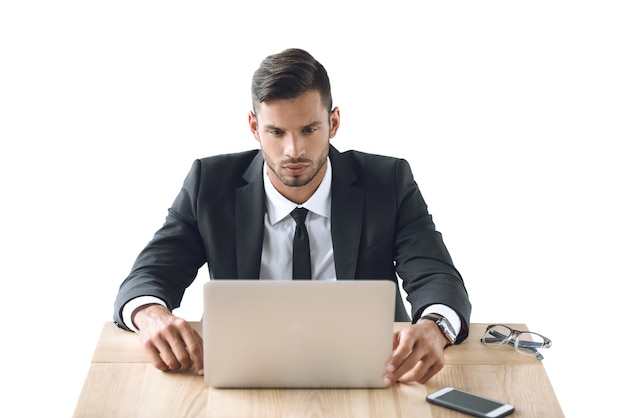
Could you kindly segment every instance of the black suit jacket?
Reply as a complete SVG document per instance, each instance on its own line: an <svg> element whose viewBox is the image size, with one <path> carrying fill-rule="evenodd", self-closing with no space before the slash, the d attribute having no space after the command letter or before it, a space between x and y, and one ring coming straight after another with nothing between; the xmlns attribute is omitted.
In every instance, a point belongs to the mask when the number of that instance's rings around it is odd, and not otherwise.
<svg viewBox="0 0 626 418"><path fill-rule="evenodd" d="M462 321L462 330L456 342L466 339L471 307L461 275L455 268L440 234L436 229L407 162L401 159L351 151L341 153L331 146L329 155L332 166L331 205L331 230L337 280L382 279L397 282L400 277L412 308L409 318L397 291L396 321L415 320L426 306L441 302L457 311ZM263 159L259 149L245 152L210 157L195 161L162 226L137 258L130 274L121 285L114 305L114 320L122 329L121 310L126 302L137 296L150 295L163 299L171 310L179 306L185 290L195 278L199 269L207 262L211 279L259 279L265 208L265 198L262 174Z"/></svg>

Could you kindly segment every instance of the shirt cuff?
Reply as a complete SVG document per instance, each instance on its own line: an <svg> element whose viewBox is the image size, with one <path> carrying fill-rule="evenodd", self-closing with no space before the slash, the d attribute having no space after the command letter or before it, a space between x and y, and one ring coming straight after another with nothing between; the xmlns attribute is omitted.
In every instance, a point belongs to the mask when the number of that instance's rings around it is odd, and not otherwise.
<svg viewBox="0 0 626 418"><path fill-rule="evenodd" d="M122 311L122 319L125 325L131 330L135 332L139 331L136 327L132 321L132 316L135 310L140 307L149 304L160 304L167 307L166 303L162 300L156 297L152 296L141 296L130 300L123 306Z"/></svg>
<svg viewBox="0 0 626 418"><path fill-rule="evenodd" d="M450 323L454 330L457 336L459 335L461 328L461 321L459 315L451 308L445 305L441 304L434 304L429 306L423 311L421 315L422 317L429 314L435 313L444 316Z"/></svg>

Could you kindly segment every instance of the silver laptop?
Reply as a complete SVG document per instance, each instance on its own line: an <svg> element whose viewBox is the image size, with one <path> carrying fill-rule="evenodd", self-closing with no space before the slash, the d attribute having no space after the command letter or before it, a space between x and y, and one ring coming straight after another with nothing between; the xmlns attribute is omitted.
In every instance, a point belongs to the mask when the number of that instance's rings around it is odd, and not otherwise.
<svg viewBox="0 0 626 418"><path fill-rule="evenodd" d="M212 280L204 284L204 311L202 323L204 350L204 378L207 386L219 388L373 388L384 387L383 378L386 364L392 352L395 293L395 283L388 281L360 280L312 281Z"/></svg>

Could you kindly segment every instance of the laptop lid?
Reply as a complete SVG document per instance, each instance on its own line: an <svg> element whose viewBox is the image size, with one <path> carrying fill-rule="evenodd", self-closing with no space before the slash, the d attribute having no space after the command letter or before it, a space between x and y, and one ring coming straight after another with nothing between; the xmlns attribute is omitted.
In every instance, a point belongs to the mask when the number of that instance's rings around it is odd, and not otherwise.
<svg viewBox="0 0 626 418"><path fill-rule="evenodd" d="M371 388L384 387L383 378L386 364L392 352L395 299L395 284L390 281L368 280L312 281L212 280L204 285L204 311L202 323L204 351L204 378L207 386L225 388Z"/></svg>

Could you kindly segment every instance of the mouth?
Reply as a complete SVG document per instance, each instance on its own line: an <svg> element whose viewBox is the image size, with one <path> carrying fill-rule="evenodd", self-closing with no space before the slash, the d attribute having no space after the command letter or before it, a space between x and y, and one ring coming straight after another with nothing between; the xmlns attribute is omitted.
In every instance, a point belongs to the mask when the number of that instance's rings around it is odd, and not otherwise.
<svg viewBox="0 0 626 418"><path fill-rule="evenodd" d="M292 164L287 164L283 165L283 170L284 168L285 172L292 176L298 176L304 174L304 173L310 164L304 163L290 163Z"/></svg>

